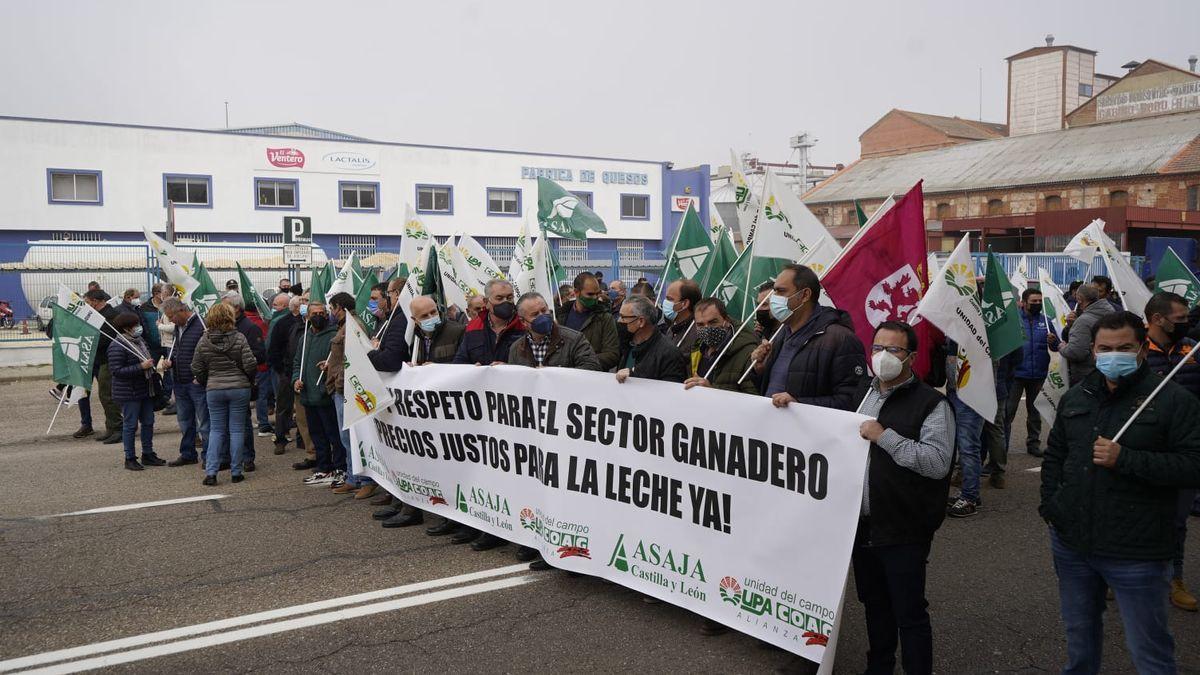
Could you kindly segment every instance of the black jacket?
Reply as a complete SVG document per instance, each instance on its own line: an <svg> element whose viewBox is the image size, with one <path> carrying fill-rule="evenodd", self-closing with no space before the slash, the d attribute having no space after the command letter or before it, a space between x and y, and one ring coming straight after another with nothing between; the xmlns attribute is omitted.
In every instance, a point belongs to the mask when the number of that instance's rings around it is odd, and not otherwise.
<svg viewBox="0 0 1200 675"><path fill-rule="evenodd" d="M383 333L378 336L380 347L368 353L368 357L375 369L382 372L396 372L401 370L403 363L409 360L409 349L405 338L407 326L407 320L403 312L397 311L387 325Z"/></svg>
<svg viewBox="0 0 1200 675"><path fill-rule="evenodd" d="M1179 488L1200 487L1200 401L1178 385L1169 381L1122 436L1116 464L1112 469L1093 464L1093 445L1098 435L1111 439L1162 380L1144 364L1133 374L1120 380L1116 391L1109 392L1104 376L1096 370L1062 396L1043 462L1039 514L1054 527L1063 544L1083 554L1135 560L1169 560L1175 555L1176 535L1174 524Z"/></svg>
<svg viewBox="0 0 1200 675"><path fill-rule="evenodd" d="M149 371L141 368L141 362L150 357L149 348L142 339L126 337L134 350L127 349L128 344L118 343L111 343L107 353L112 382L111 388L113 401L119 403L141 400L149 398ZM139 352L142 356L135 355L133 351Z"/></svg>
<svg viewBox="0 0 1200 675"><path fill-rule="evenodd" d="M108 363L108 349L117 333L116 329L113 327L112 322L118 314L118 311L110 305L105 304L99 312L106 322L101 329L101 334L97 357L94 363L94 370L98 371L101 365Z"/></svg>
<svg viewBox="0 0 1200 675"><path fill-rule="evenodd" d="M244 312L240 312L235 325L236 330L245 337L257 364L261 365L266 363L266 353L264 336L263 332Z"/></svg>
<svg viewBox="0 0 1200 675"><path fill-rule="evenodd" d="M303 322L299 317L290 313L290 312L273 322L270 328L270 334L267 340L267 362L273 372L280 374L289 375L292 371L292 366L294 355L289 353L290 336L298 324L302 326Z"/></svg>
<svg viewBox="0 0 1200 675"><path fill-rule="evenodd" d="M684 356L670 339L657 330L651 333L650 338L639 345L630 345L618 364L618 370L624 367L631 352L633 359L630 375L635 377L681 383L686 379L688 371Z"/></svg>
<svg viewBox="0 0 1200 675"><path fill-rule="evenodd" d="M171 354L172 368L175 374L175 384L180 385L193 383L194 377L191 367L198 342L205 331L204 323L194 312L183 328L177 328L175 340Z"/></svg>
<svg viewBox="0 0 1200 675"><path fill-rule="evenodd" d="M791 339L799 340L802 344L788 367L784 389L799 403L845 410L854 410L865 394L869 381L864 348L854 331L850 315L845 311L818 306L810 318ZM760 374L760 390L764 395L768 389L772 369L786 338L781 334L776 340Z"/></svg>

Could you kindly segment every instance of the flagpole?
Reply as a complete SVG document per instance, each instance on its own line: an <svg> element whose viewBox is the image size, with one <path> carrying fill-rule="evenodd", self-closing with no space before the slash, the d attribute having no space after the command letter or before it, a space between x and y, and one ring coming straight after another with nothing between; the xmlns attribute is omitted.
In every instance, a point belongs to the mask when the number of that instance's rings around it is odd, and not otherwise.
<svg viewBox="0 0 1200 675"><path fill-rule="evenodd" d="M666 257L663 272L656 284L655 293L655 301L656 305L661 299L659 294L664 290L660 285L665 281L671 260L676 250L678 241L686 215L686 210L681 217L679 225L676 230L668 253Z"/></svg>
<svg viewBox="0 0 1200 675"><path fill-rule="evenodd" d="M828 274L844 257L847 252L850 251L857 242L882 219L879 215L884 205L890 200L894 200L894 193L880 205L868 220L867 224L857 230L848 242L838 253L832 261L818 277L821 278Z"/></svg>
<svg viewBox="0 0 1200 675"><path fill-rule="evenodd" d="M1180 362L1171 370L1145 399L1128 419L1113 438L1111 439L1114 443L1118 443L1123 435L1154 398L1163 388L1179 371L1186 364L1194 357L1193 352L1188 352Z"/></svg>
<svg viewBox="0 0 1200 675"><path fill-rule="evenodd" d="M67 392L64 390L60 396L58 404L47 429L45 435L49 434L54 424L67 396Z"/></svg>
<svg viewBox="0 0 1200 675"><path fill-rule="evenodd" d="M709 368L704 375L704 379L707 380L717 364L727 351L736 337L756 315L757 310L771 297L767 295L756 305L754 309L733 334L721 351L713 361Z"/></svg>
<svg viewBox="0 0 1200 675"><path fill-rule="evenodd" d="M307 341L309 333L308 329L309 321L306 315L304 326L304 334L302 342L301 363L301 368L300 372L301 376L300 380L302 383L303 379L304 369Z"/></svg>
<svg viewBox="0 0 1200 675"><path fill-rule="evenodd" d="M753 369L756 362L752 361L747 369L739 379L737 383L740 385L751 372ZM780 326L772 336L769 341L773 343L774 339L780 334L784 326L781 324Z"/></svg>

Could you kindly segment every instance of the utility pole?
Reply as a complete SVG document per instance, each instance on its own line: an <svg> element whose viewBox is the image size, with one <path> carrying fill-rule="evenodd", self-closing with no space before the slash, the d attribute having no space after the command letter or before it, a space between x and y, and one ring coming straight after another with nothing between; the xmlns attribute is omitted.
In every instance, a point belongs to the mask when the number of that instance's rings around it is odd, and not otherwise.
<svg viewBox="0 0 1200 675"><path fill-rule="evenodd" d="M225 100L224 104L225 110L225 128L228 129L229 127L229 102Z"/></svg>

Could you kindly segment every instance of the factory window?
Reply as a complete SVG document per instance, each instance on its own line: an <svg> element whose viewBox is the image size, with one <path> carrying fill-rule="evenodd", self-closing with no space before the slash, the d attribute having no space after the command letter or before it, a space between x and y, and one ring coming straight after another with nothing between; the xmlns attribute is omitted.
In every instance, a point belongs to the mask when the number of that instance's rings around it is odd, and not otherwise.
<svg viewBox="0 0 1200 675"><path fill-rule="evenodd" d="M1127 205L1128 201L1128 193L1123 190L1114 190L1109 192L1109 206L1114 207L1122 207Z"/></svg>
<svg viewBox="0 0 1200 675"><path fill-rule="evenodd" d="M987 202L987 216L997 216L1003 214L1003 201L1000 199L992 199Z"/></svg>
<svg viewBox="0 0 1200 675"><path fill-rule="evenodd" d="M1093 96L1093 86L1094 85L1080 82L1078 86L1078 95L1081 97L1089 98Z"/></svg>
<svg viewBox="0 0 1200 675"><path fill-rule="evenodd" d="M512 216L519 216L521 207L521 190L504 188L487 188L487 215Z"/></svg>
<svg viewBox="0 0 1200 675"><path fill-rule="evenodd" d="M211 191L211 175L173 174L163 174L164 207L171 201L176 207L193 208L212 208Z"/></svg>
<svg viewBox="0 0 1200 675"><path fill-rule="evenodd" d="M380 212L379 191L379 183L344 182L339 181L340 202L338 211L345 212L367 212L376 213Z"/></svg>
<svg viewBox="0 0 1200 675"><path fill-rule="evenodd" d="M1187 205L1186 209L1190 211L1200 211L1200 185L1195 185L1187 187Z"/></svg>
<svg viewBox="0 0 1200 675"><path fill-rule="evenodd" d="M446 185L427 185L417 184L416 189L417 213L453 214L453 187Z"/></svg>
<svg viewBox="0 0 1200 675"><path fill-rule="evenodd" d="M936 219L940 221L946 220L952 217L953 213L951 205L948 203L940 203L936 205Z"/></svg>
<svg viewBox="0 0 1200 675"><path fill-rule="evenodd" d="M64 169L47 169L48 199L49 203L59 204L103 205L101 171Z"/></svg>
<svg viewBox="0 0 1200 675"><path fill-rule="evenodd" d="M1060 196L1056 195L1049 195L1045 197L1044 207L1045 205L1045 211L1060 211L1062 208L1062 201Z"/></svg>
<svg viewBox="0 0 1200 675"><path fill-rule="evenodd" d="M359 260L375 255L377 251L377 241L375 235L340 235L338 238L338 255L340 260L347 260L352 253L356 254Z"/></svg>
<svg viewBox="0 0 1200 675"><path fill-rule="evenodd" d="M621 208L620 215L621 219L644 220L649 220L649 195L627 194L621 194Z"/></svg>
<svg viewBox="0 0 1200 675"><path fill-rule="evenodd" d="M571 193L590 209L594 208L593 205L593 193L584 191L572 191Z"/></svg>
<svg viewBox="0 0 1200 675"><path fill-rule="evenodd" d="M292 179L273 179L255 178L256 209L298 210L298 180Z"/></svg>

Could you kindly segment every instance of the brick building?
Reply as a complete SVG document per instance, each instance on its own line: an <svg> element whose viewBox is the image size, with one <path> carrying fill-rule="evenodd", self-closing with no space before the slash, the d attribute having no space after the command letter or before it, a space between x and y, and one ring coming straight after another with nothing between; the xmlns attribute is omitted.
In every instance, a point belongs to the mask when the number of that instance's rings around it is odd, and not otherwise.
<svg viewBox="0 0 1200 675"><path fill-rule="evenodd" d="M1010 57L1008 125L892 110L861 135L861 158L806 193L803 200L839 239L847 239L856 227L855 200L869 212L891 194L901 194L922 179L930 250L950 250L965 231L980 232L980 245L992 245L997 251L1024 252L1061 249L1068 239L1094 218L1103 218L1121 247L1141 254L1147 236L1162 235L1200 237L1200 74L1156 61L1128 64L1129 70L1121 79L1094 73L1094 52L1075 47L1046 45Z"/></svg>

